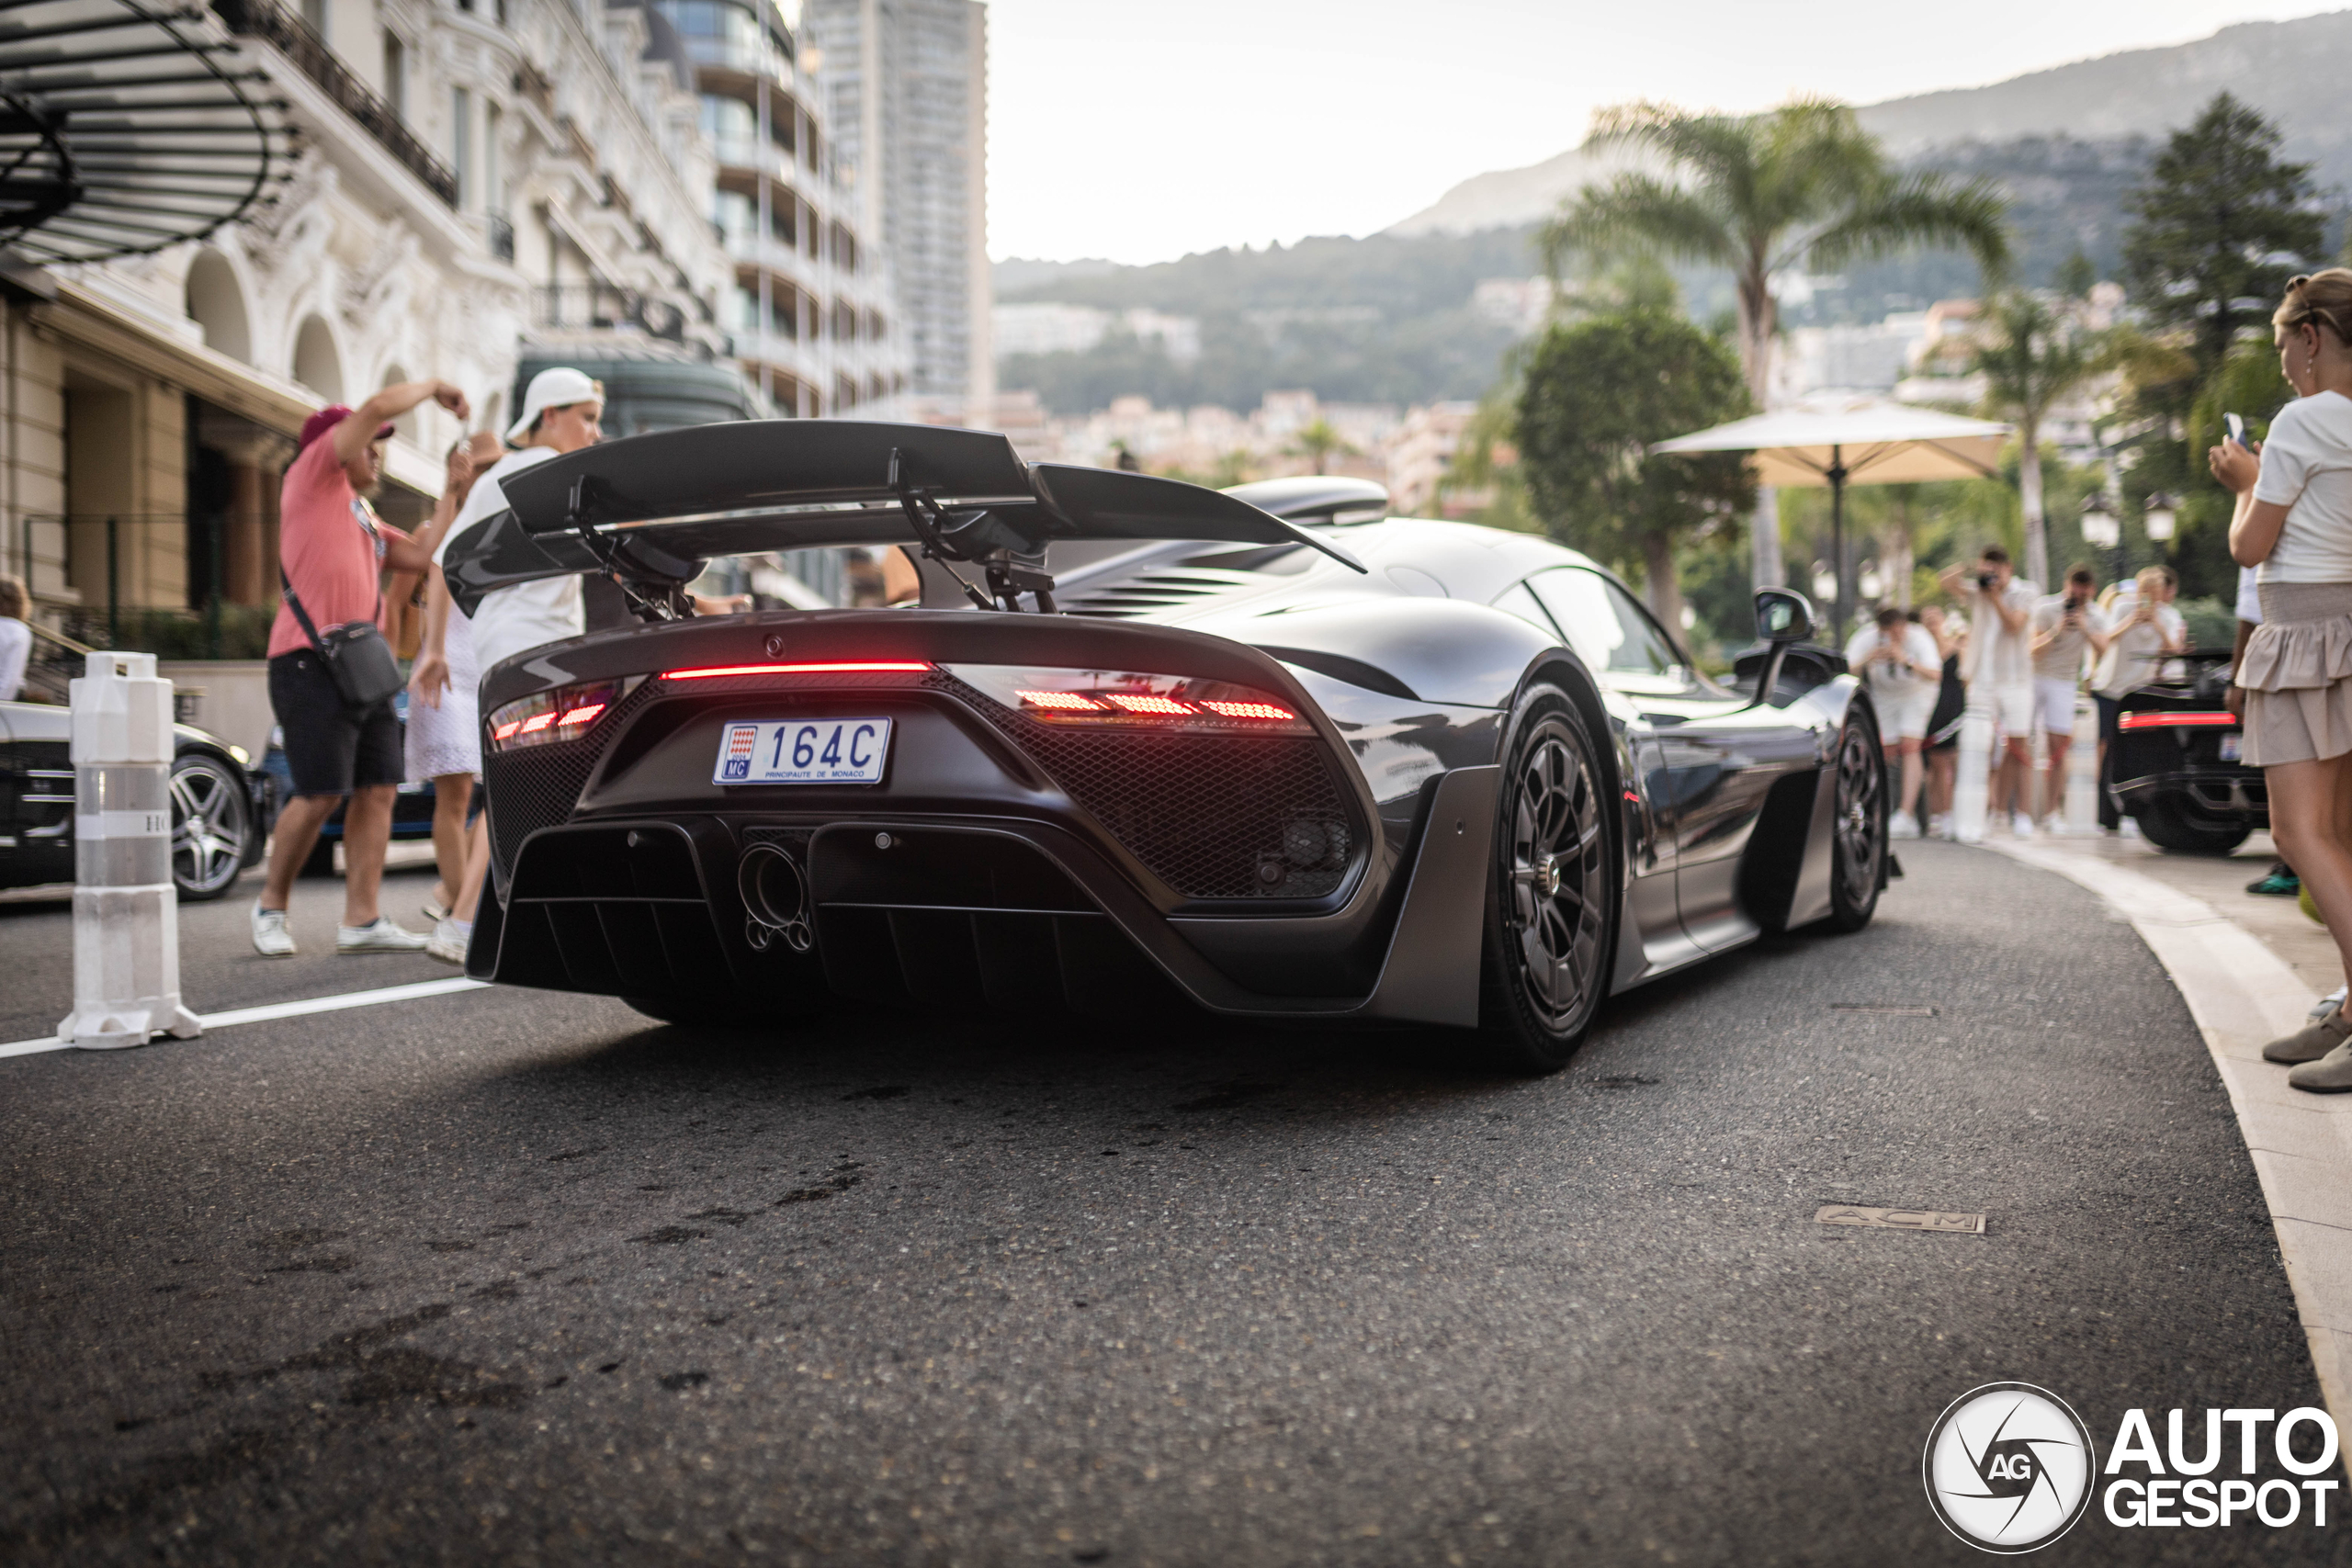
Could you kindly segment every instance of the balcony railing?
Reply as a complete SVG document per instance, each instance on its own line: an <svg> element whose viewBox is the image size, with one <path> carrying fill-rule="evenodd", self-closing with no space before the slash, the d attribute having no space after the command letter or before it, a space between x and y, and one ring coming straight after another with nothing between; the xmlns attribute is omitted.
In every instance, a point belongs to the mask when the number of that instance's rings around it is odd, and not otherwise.
<svg viewBox="0 0 2352 1568"><path fill-rule="evenodd" d="M277 49L447 204L454 209L458 203L458 175L407 129L393 107L354 75L307 25L269 0L212 0L213 7L232 33L262 39Z"/></svg>
<svg viewBox="0 0 2352 1568"><path fill-rule="evenodd" d="M511 264L514 260L515 249L514 231L510 220L502 214L491 213L483 216L487 241L492 254L498 259Z"/></svg>
<svg viewBox="0 0 2352 1568"><path fill-rule="evenodd" d="M609 330L633 326L651 336L679 343L684 340L686 322L684 313L673 303L632 290L602 284L545 285L534 290L535 324L541 328Z"/></svg>

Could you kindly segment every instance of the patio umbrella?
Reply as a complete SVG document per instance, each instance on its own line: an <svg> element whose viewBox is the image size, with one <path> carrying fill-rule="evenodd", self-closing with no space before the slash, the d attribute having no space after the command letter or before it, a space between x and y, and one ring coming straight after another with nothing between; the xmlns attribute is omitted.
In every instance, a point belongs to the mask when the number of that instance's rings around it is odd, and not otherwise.
<svg viewBox="0 0 2352 1568"><path fill-rule="evenodd" d="M1758 415L1653 445L1651 454L1751 450L1759 481L1776 487L1828 487L1832 493L1833 546L1838 581L1834 621L1839 648L1846 638L1850 603L1843 518L1843 491L1849 483L1905 483L1996 476L1998 449L2011 432L2010 425L1871 400L1803 406Z"/></svg>

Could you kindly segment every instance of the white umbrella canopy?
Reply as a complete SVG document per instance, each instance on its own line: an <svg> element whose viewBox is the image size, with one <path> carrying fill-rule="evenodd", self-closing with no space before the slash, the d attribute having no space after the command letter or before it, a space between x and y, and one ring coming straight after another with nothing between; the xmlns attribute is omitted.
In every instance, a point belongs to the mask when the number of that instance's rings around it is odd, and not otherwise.
<svg viewBox="0 0 2352 1568"><path fill-rule="evenodd" d="M1842 501L1846 485L1919 482L1997 477L1999 448L2011 433L2011 425L1872 400L1802 406L1761 414L1656 444L1648 449L1653 454L1750 450L1759 481L1777 487L1829 488L1833 491L1833 536L1839 586L1835 612L1837 635L1842 643L1847 625L1849 598Z"/></svg>

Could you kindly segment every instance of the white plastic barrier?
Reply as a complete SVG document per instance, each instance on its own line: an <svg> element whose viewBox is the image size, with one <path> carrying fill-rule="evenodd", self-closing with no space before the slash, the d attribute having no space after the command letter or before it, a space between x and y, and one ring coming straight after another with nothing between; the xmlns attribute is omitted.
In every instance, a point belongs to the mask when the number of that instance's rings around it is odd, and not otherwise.
<svg viewBox="0 0 2352 1568"><path fill-rule="evenodd" d="M2098 821L2098 726L2096 712L2088 702L2078 702L2074 733L2068 752L2064 789L2064 831L2067 836L2096 837L2100 831Z"/></svg>
<svg viewBox="0 0 2352 1568"><path fill-rule="evenodd" d="M59 1025L58 1039L87 1049L141 1045L158 1032L186 1038L201 1032L198 1018L180 1003L175 886L171 874L172 831L169 779L173 752L173 682L156 676L153 655L102 652L88 655L85 676L71 682L73 761L76 770L74 933L75 1010Z"/></svg>
<svg viewBox="0 0 2352 1568"><path fill-rule="evenodd" d="M1994 716L1989 706L1981 707L1973 703L1962 718L1959 737L1953 803L1953 837L1960 842L1973 844L1983 842L1986 833L1989 796L1988 769L1992 754Z"/></svg>

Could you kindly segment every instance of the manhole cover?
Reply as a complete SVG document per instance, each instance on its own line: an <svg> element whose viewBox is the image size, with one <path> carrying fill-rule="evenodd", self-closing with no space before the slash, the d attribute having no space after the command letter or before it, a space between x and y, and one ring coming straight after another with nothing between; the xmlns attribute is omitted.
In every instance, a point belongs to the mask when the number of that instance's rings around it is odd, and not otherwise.
<svg viewBox="0 0 2352 1568"><path fill-rule="evenodd" d="M1814 1217L1818 1224L1979 1235L1985 1233L1986 1215L1976 1213L1844 1205L1824 1205Z"/></svg>

